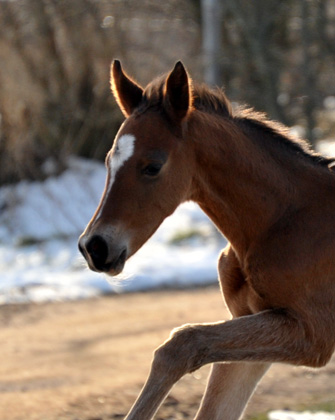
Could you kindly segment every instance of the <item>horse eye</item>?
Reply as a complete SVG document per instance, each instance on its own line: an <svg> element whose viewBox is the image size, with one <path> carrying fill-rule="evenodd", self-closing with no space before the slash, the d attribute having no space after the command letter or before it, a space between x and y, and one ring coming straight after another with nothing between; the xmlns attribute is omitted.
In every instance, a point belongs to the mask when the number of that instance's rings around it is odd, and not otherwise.
<svg viewBox="0 0 335 420"><path fill-rule="evenodd" d="M142 169L142 174L148 176L153 177L159 174L162 164L158 163L152 163L150 164L149 164Z"/></svg>

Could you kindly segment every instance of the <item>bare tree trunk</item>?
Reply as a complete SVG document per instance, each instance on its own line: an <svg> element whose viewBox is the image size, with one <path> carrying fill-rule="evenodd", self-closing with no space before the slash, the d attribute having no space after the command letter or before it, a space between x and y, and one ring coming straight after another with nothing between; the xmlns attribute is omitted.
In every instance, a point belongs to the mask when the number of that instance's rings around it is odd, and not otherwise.
<svg viewBox="0 0 335 420"><path fill-rule="evenodd" d="M319 55L319 48L314 47L312 35L316 33L312 26L311 19L312 14L309 3L304 0L300 0L300 8L302 21L301 36L303 60L302 64L303 68L302 68L304 76L303 81L304 98L303 105L303 110L306 120L306 136L311 143L315 144L316 139L314 129L316 126L316 117L315 112L317 105L317 97L318 93L317 84L317 61L321 58ZM313 46L315 51L312 53Z"/></svg>
<svg viewBox="0 0 335 420"><path fill-rule="evenodd" d="M218 0L201 0L202 16L202 34L203 40L202 45L203 51L204 79L207 84L212 85L221 85L221 49L222 45L221 38L222 31L221 28L222 12L223 8L222 1Z"/></svg>
<svg viewBox="0 0 335 420"><path fill-rule="evenodd" d="M249 71L249 79L256 88L259 93L260 104L256 102L256 106L259 106L267 111L271 117L283 122L287 123L285 116L277 100L280 74L282 69L279 60L274 57L279 53L274 51L277 47L271 39L272 31L276 18L281 15L284 5L280 2L273 0L250 2L247 0L227 0L227 8L232 15L235 21L241 37L240 45L245 57L245 62L244 64Z"/></svg>

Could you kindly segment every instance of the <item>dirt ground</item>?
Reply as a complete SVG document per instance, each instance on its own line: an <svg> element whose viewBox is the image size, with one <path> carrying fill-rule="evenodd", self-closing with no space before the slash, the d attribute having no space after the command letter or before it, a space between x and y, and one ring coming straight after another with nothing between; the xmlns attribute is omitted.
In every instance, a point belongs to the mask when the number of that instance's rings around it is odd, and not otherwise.
<svg viewBox="0 0 335 420"><path fill-rule="evenodd" d="M216 321L229 318L217 286L203 289L176 291L165 291L114 296L76 302L29 305L0 306L1 361L0 366L0 420L93 420L122 419L133 403L146 378L152 357L153 350L167 338L171 329L184 323ZM335 400L335 357L327 367L317 371L280 365L274 365L262 381L248 407L245 417L272 409L292 408L311 403ZM191 419L195 414L205 387L209 366L182 379L174 388L157 415L156 419Z"/></svg>

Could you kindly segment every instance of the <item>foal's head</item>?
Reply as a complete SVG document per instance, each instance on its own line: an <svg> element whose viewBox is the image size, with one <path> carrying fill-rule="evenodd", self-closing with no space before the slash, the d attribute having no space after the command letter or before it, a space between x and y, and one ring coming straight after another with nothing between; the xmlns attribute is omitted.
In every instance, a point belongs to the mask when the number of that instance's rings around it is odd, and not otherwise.
<svg viewBox="0 0 335 420"><path fill-rule="evenodd" d="M97 210L79 240L79 247L91 269L115 275L121 272L127 259L139 249L157 229L163 220L173 212L179 204L190 197L193 161L191 148L187 146L187 140L183 135L192 106L190 79L182 63L178 62L166 79L154 82L144 90L124 73L119 62L114 60L111 73L111 84L113 93L126 119L116 136L112 148L106 157L107 178L104 192Z"/></svg>

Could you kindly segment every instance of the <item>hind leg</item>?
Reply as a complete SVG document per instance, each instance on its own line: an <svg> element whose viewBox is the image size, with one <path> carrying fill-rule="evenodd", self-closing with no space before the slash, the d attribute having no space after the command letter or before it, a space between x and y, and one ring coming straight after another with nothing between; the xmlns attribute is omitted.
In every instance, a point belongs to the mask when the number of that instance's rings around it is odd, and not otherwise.
<svg viewBox="0 0 335 420"><path fill-rule="evenodd" d="M259 381L271 365L267 363L230 362L232 363L223 363L213 364L211 373L205 394L196 418L196 420L236 420L240 418L245 408Z"/></svg>
<svg viewBox="0 0 335 420"><path fill-rule="evenodd" d="M238 420L242 415L244 410L258 383L271 365L268 363L229 362L213 364L206 391L195 420L205 420L209 419L216 420ZM247 300L247 293L245 281L237 260L232 250L228 247L222 253L219 260L219 269L221 288L228 306L235 316L247 315L251 313Z"/></svg>

